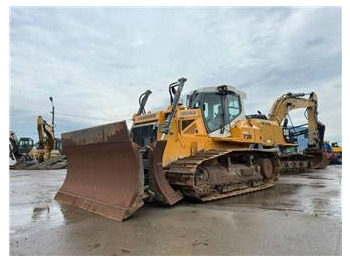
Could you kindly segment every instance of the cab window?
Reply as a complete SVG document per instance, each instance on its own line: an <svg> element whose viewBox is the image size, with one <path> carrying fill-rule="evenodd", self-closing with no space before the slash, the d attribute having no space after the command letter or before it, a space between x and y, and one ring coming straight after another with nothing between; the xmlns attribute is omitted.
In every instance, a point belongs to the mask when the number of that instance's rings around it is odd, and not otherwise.
<svg viewBox="0 0 350 262"><path fill-rule="evenodd" d="M234 95L229 95L227 96L228 100L228 109L230 122L236 118L241 113L241 109L239 97Z"/></svg>
<svg viewBox="0 0 350 262"><path fill-rule="evenodd" d="M211 132L220 128L222 121L223 117L223 113L220 95L218 95L214 93L210 94L206 94L204 95L203 104L203 116L208 128L208 131Z"/></svg>

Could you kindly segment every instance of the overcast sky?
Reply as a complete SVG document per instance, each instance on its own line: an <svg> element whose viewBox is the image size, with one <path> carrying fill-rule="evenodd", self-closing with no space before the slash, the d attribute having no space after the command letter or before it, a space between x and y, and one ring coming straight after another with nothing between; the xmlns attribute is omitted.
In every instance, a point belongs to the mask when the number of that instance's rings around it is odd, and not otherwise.
<svg viewBox="0 0 350 262"><path fill-rule="evenodd" d="M59 7L11 7L10 12L10 128L20 136L31 136L37 142L36 119L39 114L51 123L51 107L50 96L54 97L56 130L56 137L64 132L125 119L130 120L132 115L138 108L138 96L147 89L153 90L146 110L159 109L168 106L168 84L186 76L188 80L184 88L184 94L201 87L226 84L234 86L247 94L245 105L248 115L259 110L267 115L275 99L286 92L316 92L319 98L319 120L326 124L326 138L332 141L341 141L342 46L341 7L306 8L290 7L177 7L160 8L152 7L138 8L104 7L71 8ZM299 119L301 114L294 114Z"/></svg>

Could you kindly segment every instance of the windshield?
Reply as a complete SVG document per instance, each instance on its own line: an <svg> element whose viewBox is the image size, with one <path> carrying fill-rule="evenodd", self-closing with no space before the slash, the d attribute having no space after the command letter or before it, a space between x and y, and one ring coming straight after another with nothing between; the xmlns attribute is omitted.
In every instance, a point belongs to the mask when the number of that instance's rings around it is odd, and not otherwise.
<svg viewBox="0 0 350 262"><path fill-rule="evenodd" d="M24 148L31 146L33 146L33 142L31 140L27 139L21 139L19 142L19 147Z"/></svg>
<svg viewBox="0 0 350 262"><path fill-rule="evenodd" d="M20 146L25 146L29 145L29 141L27 140L21 140L19 143Z"/></svg>
<svg viewBox="0 0 350 262"><path fill-rule="evenodd" d="M203 104L203 113L204 119L208 129L209 134L210 133L221 128L222 127L228 124L233 120L240 114L241 110L240 101L238 96L231 94L224 95L220 95L216 93L209 93L204 95ZM227 108L223 110L226 106Z"/></svg>

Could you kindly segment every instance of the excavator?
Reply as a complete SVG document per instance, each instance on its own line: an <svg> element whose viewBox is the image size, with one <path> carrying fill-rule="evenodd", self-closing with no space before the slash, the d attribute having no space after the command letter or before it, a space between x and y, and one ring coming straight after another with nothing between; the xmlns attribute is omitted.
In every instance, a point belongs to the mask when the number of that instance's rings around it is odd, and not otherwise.
<svg viewBox="0 0 350 262"><path fill-rule="evenodd" d="M45 121L42 116L37 116L37 130L39 141L34 145L33 139L24 138L20 138L17 153L13 154L17 161L10 160L10 168L13 169L61 169L67 167L67 162L64 155L61 154L61 139L54 138L54 132L52 126ZM24 145L32 145L29 147L27 147L27 151L21 153L21 144L24 149ZM11 141L11 131L10 133L10 143ZM11 143L10 148L11 150ZM10 157L11 159L11 152Z"/></svg>
<svg viewBox="0 0 350 262"><path fill-rule="evenodd" d="M117 122L62 134L63 150L69 162L65 181L54 198L62 203L72 205L121 222L128 218L148 201L154 201L169 205L174 205L185 197L200 202L215 200L270 188L278 181L281 171L311 169L318 165L322 166L322 158L318 149L320 140L317 135L317 97L315 93L309 94L309 99L301 100L301 95L288 94L275 102L271 110L268 118L262 114L247 116L244 109L244 101L246 94L232 86L224 85L197 89L187 96L186 106L179 101L186 79L182 78L169 85L170 105L164 110L146 113L145 104L152 91L148 90L139 97L139 110L132 117L133 124L129 133L126 121ZM283 120L291 109L306 106L309 123L309 145L307 153L286 157L282 152L284 148L296 147L295 143L289 142L284 133Z"/></svg>
<svg viewBox="0 0 350 262"><path fill-rule="evenodd" d="M281 163L281 173L306 172L311 166L314 168L325 168L329 162L326 155L323 151L322 148L324 141L325 125L318 120L318 100L317 95L313 92L309 93L287 93L278 98L274 103L269 114L269 120L274 121L283 126L282 130L286 141L290 143L297 143L297 137L301 135L307 135L308 141L308 145L303 154L295 153L288 153L288 147L281 147L282 154L280 155ZM305 124L295 127L294 126L288 127L289 112L298 109L305 109L305 117L307 120L307 128Z"/></svg>
<svg viewBox="0 0 350 262"><path fill-rule="evenodd" d="M37 119L37 130L39 139L37 148L30 151L28 155L33 158L37 160L40 163L47 159L51 157L52 151L54 149L54 145L55 141L53 130L51 125L46 122L42 117L43 116L38 116Z"/></svg>

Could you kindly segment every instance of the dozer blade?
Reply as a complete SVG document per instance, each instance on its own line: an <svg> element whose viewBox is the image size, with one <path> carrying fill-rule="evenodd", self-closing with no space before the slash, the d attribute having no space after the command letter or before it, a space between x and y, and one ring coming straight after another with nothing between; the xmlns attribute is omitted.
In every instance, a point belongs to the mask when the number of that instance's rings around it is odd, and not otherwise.
<svg viewBox="0 0 350 262"><path fill-rule="evenodd" d="M142 164L137 145L130 140L126 123L124 121L62 134L62 143L64 152L68 162L67 176L62 186L54 198L63 203L79 207L86 210L115 220L122 221L128 217L143 205L142 197L144 181Z"/></svg>

